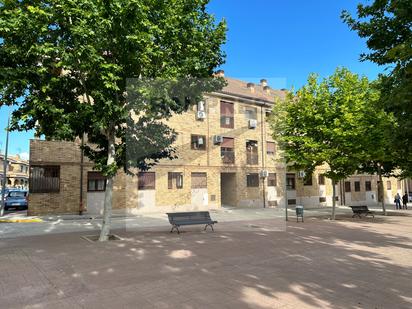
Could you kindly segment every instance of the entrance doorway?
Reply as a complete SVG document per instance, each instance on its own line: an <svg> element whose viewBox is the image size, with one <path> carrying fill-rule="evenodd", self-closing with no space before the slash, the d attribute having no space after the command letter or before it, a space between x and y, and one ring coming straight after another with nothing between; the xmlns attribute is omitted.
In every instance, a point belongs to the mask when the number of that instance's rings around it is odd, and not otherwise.
<svg viewBox="0 0 412 309"><path fill-rule="evenodd" d="M237 197L237 188L236 173L221 173L221 205L224 206L237 206L238 202Z"/></svg>

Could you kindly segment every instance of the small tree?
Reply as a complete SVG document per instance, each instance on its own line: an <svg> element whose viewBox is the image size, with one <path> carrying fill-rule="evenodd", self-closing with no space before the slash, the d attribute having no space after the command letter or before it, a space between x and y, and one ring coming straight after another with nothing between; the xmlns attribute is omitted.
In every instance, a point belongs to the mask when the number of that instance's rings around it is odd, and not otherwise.
<svg viewBox="0 0 412 309"><path fill-rule="evenodd" d="M305 170L308 174L312 174L316 167L327 164L330 170L324 175L332 180L333 191L332 208L332 219L335 219L336 195L336 185L338 181L346 178L355 173L363 162L368 161L367 150L365 149L367 133L370 128L366 122L365 114L368 110L368 104L378 99L377 91L372 91L368 80L364 77L360 78L346 69L342 68L336 70L333 75L319 82L317 75L310 75L306 85L294 93L289 93L285 101L275 104L272 118L270 120L271 126L274 133L274 137L279 143L284 152L285 160L292 168Z"/></svg>
<svg viewBox="0 0 412 309"><path fill-rule="evenodd" d="M47 138L70 140L85 134L94 147L85 147L85 152L95 163L95 168L101 171L108 177L105 195L103 223L100 240L108 240L112 203L113 178L119 169L132 166L145 170L162 158L173 158L174 132L161 121L176 113L181 113L200 98L204 91L218 90L223 82L212 77L214 69L222 64L224 57L221 47L225 40L225 22L216 23L214 19L206 10L207 0L180 0L168 1L146 0L33 0L3 1L0 6L0 104L16 104L15 98L23 98L18 110L13 113L13 128L20 130L34 129ZM127 99L127 85L130 78L144 81L162 79L169 81L160 97L153 99L148 96L151 92L146 82L138 89L132 88L137 95ZM126 135L128 129L137 144L141 146L138 158L127 163L126 152ZM181 78L193 78L199 81L184 88L189 91L186 97L175 86ZM132 119L130 106L138 117Z"/></svg>
<svg viewBox="0 0 412 309"><path fill-rule="evenodd" d="M382 208L383 214L386 215L386 211L384 195L383 177L387 177L396 176L397 165L394 156L394 150L392 146L393 133L398 129L396 120L392 113L386 112L382 105L381 100L371 100L366 104L364 113L364 123L367 129L366 135L364 139L364 147L367 156L366 161L361 164L358 171L370 174L378 174L378 193ZM371 84L371 91L378 93L380 98L380 89L382 89L379 81Z"/></svg>

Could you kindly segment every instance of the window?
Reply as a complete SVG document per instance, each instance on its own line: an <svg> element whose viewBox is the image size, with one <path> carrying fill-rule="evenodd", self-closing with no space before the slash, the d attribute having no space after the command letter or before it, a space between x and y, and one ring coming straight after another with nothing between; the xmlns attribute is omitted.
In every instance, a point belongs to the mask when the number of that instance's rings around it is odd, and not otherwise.
<svg viewBox="0 0 412 309"><path fill-rule="evenodd" d="M202 135L191 135L191 149L196 150L206 150L206 137Z"/></svg>
<svg viewBox="0 0 412 309"><path fill-rule="evenodd" d="M178 172L169 172L168 175L168 189L182 189L183 187L183 174Z"/></svg>
<svg viewBox="0 0 412 309"><path fill-rule="evenodd" d="M248 140L247 142L246 140L246 148L247 164L253 165L257 165L258 163L258 146L257 141L252 140Z"/></svg>
<svg viewBox="0 0 412 309"><path fill-rule="evenodd" d="M45 193L60 192L60 166L30 166L30 172L29 191L32 193Z"/></svg>
<svg viewBox="0 0 412 309"><path fill-rule="evenodd" d="M266 109L265 112L266 119L267 118L269 118L271 116L272 112L270 109Z"/></svg>
<svg viewBox="0 0 412 309"><path fill-rule="evenodd" d="M402 185L400 180L397 180L397 189L400 190L402 189Z"/></svg>
<svg viewBox="0 0 412 309"><path fill-rule="evenodd" d="M234 143L234 138L228 138L224 137L221 146L221 152L222 162L225 164L234 164L235 162Z"/></svg>
<svg viewBox="0 0 412 309"><path fill-rule="evenodd" d="M155 173L153 172L139 172L138 175L138 189L141 190L154 190L155 188Z"/></svg>
<svg viewBox="0 0 412 309"><path fill-rule="evenodd" d="M371 191L372 190L371 187L371 181L365 181L365 191Z"/></svg>
<svg viewBox="0 0 412 309"><path fill-rule="evenodd" d="M304 185L307 186L312 186L313 182L312 181L312 175L308 175L308 176L304 178Z"/></svg>
<svg viewBox="0 0 412 309"><path fill-rule="evenodd" d="M88 176L87 174L88 180L87 184L87 189L89 192L98 191L105 191L106 187L106 177L104 176L99 172L88 172Z"/></svg>
<svg viewBox="0 0 412 309"><path fill-rule="evenodd" d="M27 192L25 191L11 191L8 193L8 197L25 197L27 196Z"/></svg>
<svg viewBox="0 0 412 309"><path fill-rule="evenodd" d="M191 173L191 188L194 189L198 189L207 188L207 173L205 173L193 172L195 173Z"/></svg>
<svg viewBox="0 0 412 309"><path fill-rule="evenodd" d="M276 145L274 142L267 142L267 155L275 155Z"/></svg>
<svg viewBox="0 0 412 309"><path fill-rule="evenodd" d="M223 100L220 104L221 122L221 127L224 128L234 128L234 105L233 103L223 102Z"/></svg>
<svg viewBox="0 0 412 309"><path fill-rule="evenodd" d="M296 199L288 199L288 205L296 205Z"/></svg>
<svg viewBox="0 0 412 309"><path fill-rule="evenodd" d="M351 192L351 183L348 181L347 180L344 184L345 188L345 192Z"/></svg>
<svg viewBox="0 0 412 309"><path fill-rule="evenodd" d="M288 173L286 176L286 186L287 190L295 190L296 187L295 174L291 173Z"/></svg>
<svg viewBox="0 0 412 309"><path fill-rule="evenodd" d="M257 108L249 107L245 107L245 118L248 120L257 120Z"/></svg>
<svg viewBox="0 0 412 309"><path fill-rule="evenodd" d="M360 192L360 181L355 181L354 184L355 192Z"/></svg>
<svg viewBox="0 0 412 309"><path fill-rule="evenodd" d="M318 175L318 184L321 185L325 185L325 176L323 174L319 174L321 175Z"/></svg>
<svg viewBox="0 0 412 309"><path fill-rule="evenodd" d="M391 190L391 181L387 181L387 190Z"/></svg>
<svg viewBox="0 0 412 309"><path fill-rule="evenodd" d="M326 197L319 197L319 202L322 203L326 202Z"/></svg>
<svg viewBox="0 0 412 309"><path fill-rule="evenodd" d="M268 187L276 187L277 185L277 177L276 173L269 173L268 178Z"/></svg>
<svg viewBox="0 0 412 309"><path fill-rule="evenodd" d="M259 174L255 173L250 173L252 174L247 174L247 187L259 187Z"/></svg>

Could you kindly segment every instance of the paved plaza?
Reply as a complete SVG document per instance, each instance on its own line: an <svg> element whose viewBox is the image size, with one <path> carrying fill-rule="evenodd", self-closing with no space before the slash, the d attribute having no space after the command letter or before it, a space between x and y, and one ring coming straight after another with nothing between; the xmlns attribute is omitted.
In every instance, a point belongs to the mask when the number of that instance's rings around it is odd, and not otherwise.
<svg viewBox="0 0 412 309"><path fill-rule="evenodd" d="M264 213L250 220L239 217L238 221L224 220L217 225L214 232L203 232L201 226L186 228L183 234L170 234L167 224L156 226L150 224L121 228L113 231L123 239L106 243L94 243L80 237L96 233L93 229L67 233L47 233L31 236L21 234L14 237L8 234L0 239L0 308L227 308L412 308L412 216L405 210L386 217L378 216L374 219L352 219L348 214L340 214L335 222L331 222L321 215L307 218L304 223L289 222L285 230L279 220Z"/></svg>

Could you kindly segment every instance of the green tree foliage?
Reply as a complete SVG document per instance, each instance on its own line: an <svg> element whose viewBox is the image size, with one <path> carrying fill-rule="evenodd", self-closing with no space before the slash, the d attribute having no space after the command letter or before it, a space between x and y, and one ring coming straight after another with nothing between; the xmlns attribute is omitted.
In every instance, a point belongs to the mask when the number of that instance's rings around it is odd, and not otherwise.
<svg viewBox="0 0 412 309"><path fill-rule="evenodd" d="M345 68L335 70L333 75L320 81L316 75L310 75L306 85L297 91L289 93L285 101L275 104L273 114L270 122L275 138L283 149L286 162L295 170L304 169L308 174L312 174L316 167L327 164L329 169L324 175L331 179L333 184L352 175L362 166L370 166L372 160L385 160L384 154L370 153L368 148L374 146L380 152L379 143L371 141L372 137L382 139L378 130L382 128L381 124L386 124L389 118L387 114L380 111L374 107L379 98L379 93L369 82L367 78L352 73ZM335 199L333 199L332 220L335 216ZM337 195L333 185L333 196Z"/></svg>
<svg viewBox="0 0 412 309"><path fill-rule="evenodd" d="M22 100L13 115L12 128L18 130L36 129L37 134L56 139L71 140L84 134L95 147L85 147L85 152L108 177L104 208L105 212L101 240L106 240L109 232L113 179L119 168L127 168L126 155L126 135L128 129L133 133L136 143L142 147L140 156L132 165L142 169L148 168L162 158L173 157L174 132L164 124L163 120L175 113L181 113L200 98L203 91L215 90L222 86L222 81L212 77L215 68L223 64L224 56L220 46L225 42L226 28L225 22L218 22L205 10L209 0L12 0L2 0L0 4L0 103L9 105L16 104L17 99ZM143 95L135 95L132 99L127 97L128 79L149 80L166 80L171 82L161 96L153 99ZM177 89L178 79L191 78L198 80L185 89L191 94L183 97ZM137 94L150 93L148 84L142 89L132 88ZM139 117L137 121L130 121L131 106Z"/></svg>
<svg viewBox="0 0 412 309"><path fill-rule="evenodd" d="M372 3L367 5L358 4L357 19L353 18L347 11L342 12L342 17L352 30L356 31L360 37L367 39L367 45L370 52L361 55L361 60L368 60L386 67L388 73L381 76L381 99L387 111L393 113L398 123L398 129L394 132L391 140L394 158L401 168L405 176L412 176L412 144L410 140L412 133L412 2L408 0L376 0Z"/></svg>

